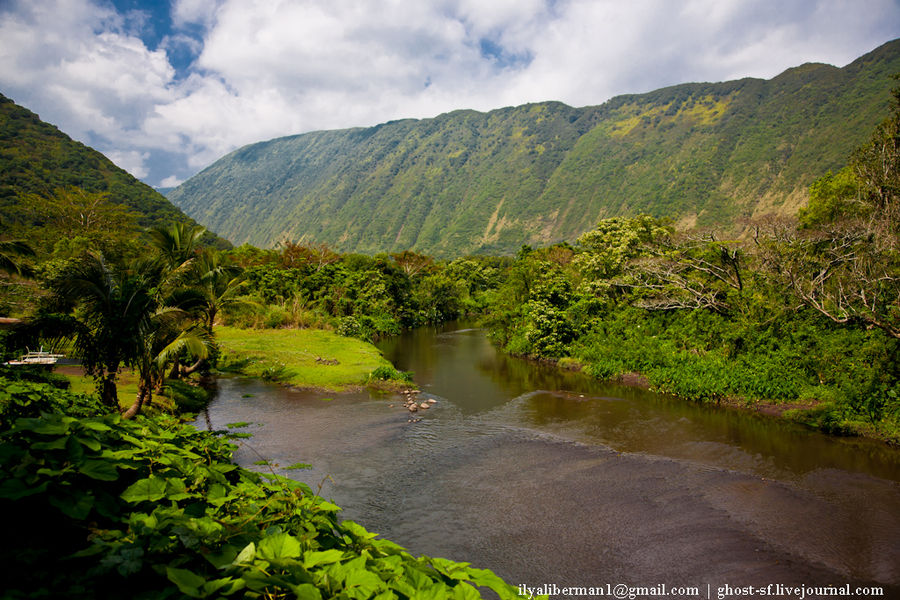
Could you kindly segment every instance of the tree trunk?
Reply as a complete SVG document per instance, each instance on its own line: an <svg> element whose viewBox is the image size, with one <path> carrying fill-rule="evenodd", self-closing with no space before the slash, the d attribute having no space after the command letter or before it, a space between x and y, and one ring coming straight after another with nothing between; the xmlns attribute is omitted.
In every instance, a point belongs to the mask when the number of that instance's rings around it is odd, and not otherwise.
<svg viewBox="0 0 900 600"><path fill-rule="evenodd" d="M152 378L147 387L147 394L143 402L143 406L152 406L153 395L152 392L156 389L160 395L161 394L163 381L161 374L157 378ZM156 379L156 383L152 380Z"/></svg>
<svg viewBox="0 0 900 600"><path fill-rule="evenodd" d="M102 378L101 389L101 401L104 406L113 411L119 411L119 404L115 379L116 374L114 370L113 372L109 372Z"/></svg>
<svg viewBox="0 0 900 600"><path fill-rule="evenodd" d="M174 379L176 380L180 378L181 372L181 368L180 359L176 357L173 364L168 376L169 379Z"/></svg>
<svg viewBox="0 0 900 600"><path fill-rule="evenodd" d="M199 370L204 366L206 362L204 358L200 358L192 366L188 367L182 367L181 371L181 375L186 376L184 375L189 375Z"/></svg>
<svg viewBox="0 0 900 600"><path fill-rule="evenodd" d="M215 320L217 313L217 309L213 308L208 308L207 313L207 331L211 336L213 333L213 329Z"/></svg>
<svg viewBox="0 0 900 600"><path fill-rule="evenodd" d="M145 402L149 405L152 400L152 393L151 386L146 382L141 382L134 402L131 407L124 412L122 416L123 419L130 419L140 414L142 406Z"/></svg>

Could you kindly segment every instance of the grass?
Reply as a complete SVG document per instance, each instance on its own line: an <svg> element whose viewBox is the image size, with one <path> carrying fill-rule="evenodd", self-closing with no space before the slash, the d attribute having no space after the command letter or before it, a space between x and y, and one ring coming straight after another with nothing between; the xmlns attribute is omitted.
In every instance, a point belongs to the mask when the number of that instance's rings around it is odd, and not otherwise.
<svg viewBox="0 0 900 600"><path fill-rule="evenodd" d="M55 372L65 376L70 382L70 392L91 395L96 395L96 386L92 377L83 374L81 367L67 366L55 368ZM124 369L120 372L117 382L117 393L119 400L119 405L123 410L129 408L133 403L138 393L138 376L136 372ZM163 412L173 412L174 406L172 399L164 395L153 393L152 407L145 407L144 413L148 410L157 409Z"/></svg>
<svg viewBox="0 0 900 600"><path fill-rule="evenodd" d="M374 346L357 339L340 336L330 331L315 329L244 329L222 326L215 329L215 336L221 348L219 368L223 370L235 371L273 381L277 381L300 387L323 389L333 391L344 391L364 385L370 373L379 367L392 367Z"/></svg>

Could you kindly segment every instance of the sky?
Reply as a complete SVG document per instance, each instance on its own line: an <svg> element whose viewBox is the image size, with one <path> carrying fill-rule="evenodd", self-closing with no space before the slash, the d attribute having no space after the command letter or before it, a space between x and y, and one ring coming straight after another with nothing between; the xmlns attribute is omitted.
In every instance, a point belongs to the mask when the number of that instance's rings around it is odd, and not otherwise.
<svg viewBox="0 0 900 600"><path fill-rule="evenodd" d="M842 66L900 35L900 0L0 0L0 92L76 139L99 150L124 169L156 188L176 186L229 152L245 144L309 131L373 125L400 118L428 118L456 109L486 110L554 99L575 106L597 105L619 94L644 92L684 82L723 81L745 77L771 78L790 67L813 61Z"/></svg>

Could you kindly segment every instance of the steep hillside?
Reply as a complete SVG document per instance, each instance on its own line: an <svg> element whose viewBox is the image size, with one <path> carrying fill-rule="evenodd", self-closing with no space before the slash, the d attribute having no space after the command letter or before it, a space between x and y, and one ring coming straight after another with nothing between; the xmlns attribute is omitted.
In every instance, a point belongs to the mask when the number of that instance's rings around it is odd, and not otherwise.
<svg viewBox="0 0 900 600"><path fill-rule="evenodd" d="M32 228L41 225L40 218L27 209L26 203L39 203L44 198L51 198L60 189L79 188L89 193L106 192L110 202L128 208L139 228L178 222L195 223L163 196L116 165L99 152L72 139L54 126L42 121L37 115L0 94L0 217L6 228L27 239ZM225 243L211 234L208 241Z"/></svg>
<svg viewBox="0 0 900 600"><path fill-rule="evenodd" d="M457 111L431 119L395 121L374 127L309 133L246 146L226 156L169 194L169 198L193 217L236 243L270 246L282 239L327 243L342 251L372 252L410 248L443 256L474 252L512 252L524 243L540 244L575 237L603 217L647 213L679 219L684 225L737 227L738 219L771 212L792 213L805 202L808 183L828 170L842 167L850 153L887 114L893 73L900 72L900 41L890 42L842 69L815 63L788 70L771 80L746 79L722 83L685 84L644 94L617 97L600 106L573 108L553 101L487 112Z"/></svg>

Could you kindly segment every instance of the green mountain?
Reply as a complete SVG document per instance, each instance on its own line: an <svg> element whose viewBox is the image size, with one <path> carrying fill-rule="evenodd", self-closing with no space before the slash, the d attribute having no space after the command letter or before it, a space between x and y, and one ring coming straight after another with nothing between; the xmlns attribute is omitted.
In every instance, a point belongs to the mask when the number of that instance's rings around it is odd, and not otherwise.
<svg viewBox="0 0 900 600"><path fill-rule="evenodd" d="M123 207L132 215L137 226L143 228L179 222L196 223L162 195L114 164L101 153L72 139L54 126L42 121L37 115L0 94L0 217L5 228L20 237L29 238L31 233L44 225L45 214L38 205L52 200L60 190L78 188L89 193L105 192L110 203ZM228 243L209 234L209 242Z"/></svg>
<svg viewBox="0 0 900 600"><path fill-rule="evenodd" d="M374 127L308 133L245 146L230 153L167 195L190 215L234 242L270 246L283 239L329 244L342 251L377 252L410 248L441 256L480 252L512 252L524 243L539 244L574 238L604 217L642 213L673 217L685 226L738 228L741 218L771 213L791 214L806 201L808 184L828 170L843 167L850 152L865 140L875 124L887 116L893 74L900 71L900 39L884 45L843 68L813 63L790 69L770 80L746 79L721 83L690 83L643 94L617 97L599 106L574 108L553 101L486 112L460 110L431 119L394 121Z"/></svg>

